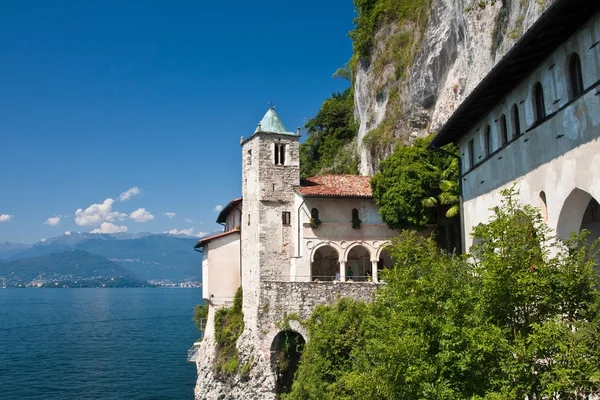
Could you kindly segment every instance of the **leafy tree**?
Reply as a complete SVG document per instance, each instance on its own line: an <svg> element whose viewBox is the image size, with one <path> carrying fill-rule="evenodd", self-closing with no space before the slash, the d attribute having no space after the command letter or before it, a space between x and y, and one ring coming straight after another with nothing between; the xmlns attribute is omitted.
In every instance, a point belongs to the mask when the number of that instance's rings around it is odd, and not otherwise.
<svg viewBox="0 0 600 400"><path fill-rule="evenodd" d="M433 151L425 149L432 137L417 139L412 146L404 145L398 146L390 156L381 162L379 172L375 174L371 182L374 198L379 206L382 219L391 229L413 229L422 230L430 224L438 224L438 243L448 251L460 248L460 223L457 216L459 209L458 174L458 160L449 154L457 152L456 148L450 146L445 148L445 152Z"/></svg>
<svg viewBox="0 0 600 400"><path fill-rule="evenodd" d="M589 245L585 234L575 235L565 243L554 239L535 208L518 204L515 190L503 191L504 199L488 223L476 228L473 254L461 257L440 251L433 241L411 232L404 232L395 242L390 252L395 262L394 269L381 273L386 285L380 288L372 304L364 304L345 299L335 305L318 307L307 325L311 339L306 345L293 388L287 399L453 399L489 400L535 398L585 399L600 392L600 299L599 282L595 267L596 244Z"/></svg>
<svg viewBox="0 0 600 400"><path fill-rule="evenodd" d="M354 118L354 102L350 87L349 88L344 91L332 94L322 105L318 113L306 123L305 128L309 134L305 142L300 145L300 170L302 178L324 173L341 173L358 174L358 160L355 146L352 145L357 133L358 126Z"/></svg>

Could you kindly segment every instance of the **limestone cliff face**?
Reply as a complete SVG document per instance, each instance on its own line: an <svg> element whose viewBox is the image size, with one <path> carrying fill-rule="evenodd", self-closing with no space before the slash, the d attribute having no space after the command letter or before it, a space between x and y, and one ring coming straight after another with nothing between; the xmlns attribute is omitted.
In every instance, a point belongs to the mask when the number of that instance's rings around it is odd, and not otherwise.
<svg viewBox="0 0 600 400"><path fill-rule="evenodd" d="M364 175L373 174L382 158L391 152L394 143L401 141L409 143L413 138L424 136L439 129L461 102L543 12L552 0L432 0L428 22L414 56L414 60L404 79L395 79L396 73L394 65L377 66L377 59L383 57L395 35L414 27L399 27L389 23L380 27L375 37L373 53L369 62L358 62L354 77L355 115L360 124L358 135L360 163L360 173ZM362 141L368 133L384 122L391 132L391 137L374 145Z"/></svg>

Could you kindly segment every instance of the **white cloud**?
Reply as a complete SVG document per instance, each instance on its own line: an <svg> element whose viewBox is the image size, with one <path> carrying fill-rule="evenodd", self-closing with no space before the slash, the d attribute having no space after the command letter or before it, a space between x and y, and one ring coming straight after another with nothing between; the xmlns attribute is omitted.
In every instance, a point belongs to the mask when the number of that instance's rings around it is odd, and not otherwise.
<svg viewBox="0 0 600 400"><path fill-rule="evenodd" d="M173 229L169 231L165 232L165 233L173 235L182 235L193 236L193 234L194 228L192 227L193 228L179 230L177 229Z"/></svg>
<svg viewBox="0 0 600 400"><path fill-rule="evenodd" d="M165 213L164 214L164 215L171 219L177 215L173 212L167 212Z"/></svg>
<svg viewBox="0 0 600 400"><path fill-rule="evenodd" d="M64 235L70 236L68 235L71 235L71 231L66 231L65 230Z"/></svg>
<svg viewBox="0 0 600 400"><path fill-rule="evenodd" d="M52 226L57 226L60 222L61 221L61 217L49 217L44 224L46 224Z"/></svg>
<svg viewBox="0 0 600 400"><path fill-rule="evenodd" d="M194 221L190 218L185 218L184 221L188 223L193 223Z"/></svg>
<svg viewBox="0 0 600 400"><path fill-rule="evenodd" d="M75 221L77 225L83 226L96 225L106 221L111 222L118 220L122 220L128 215L111 210L114 202L113 198L108 198L101 204L93 204L85 210L79 209L75 211Z"/></svg>
<svg viewBox="0 0 600 400"><path fill-rule="evenodd" d="M217 205L214 210L218 212L222 211L223 207L222 205Z"/></svg>
<svg viewBox="0 0 600 400"><path fill-rule="evenodd" d="M128 217L138 222L146 222L151 220L155 218L154 215L153 215L144 208L139 208L131 213Z"/></svg>
<svg viewBox="0 0 600 400"><path fill-rule="evenodd" d="M11 221L12 217L11 215L5 214L1 214L0 217L0 222L7 222Z"/></svg>
<svg viewBox="0 0 600 400"><path fill-rule="evenodd" d="M121 201L125 201L130 199L135 196L140 194L141 190L136 186L135 186L120 194L119 199Z"/></svg>
<svg viewBox="0 0 600 400"><path fill-rule="evenodd" d="M39 240L41 241L39 242L43 243L47 241L47 239L45 238L43 238Z"/></svg>
<svg viewBox="0 0 600 400"><path fill-rule="evenodd" d="M200 237L204 236L208 233L206 232L199 232L195 234L194 232L194 228L192 227L193 228L179 230L177 229L173 229L164 233L174 235L180 235L193 236Z"/></svg>
<svg viewBox="0 0 600 400"><path fill-rule="evenodd" d="M109 222L103 222L100 227L91 231L90 233L97 234L104 233L108 234L119 233L127 232L128 229L127 226L119 226Z"/></svg>

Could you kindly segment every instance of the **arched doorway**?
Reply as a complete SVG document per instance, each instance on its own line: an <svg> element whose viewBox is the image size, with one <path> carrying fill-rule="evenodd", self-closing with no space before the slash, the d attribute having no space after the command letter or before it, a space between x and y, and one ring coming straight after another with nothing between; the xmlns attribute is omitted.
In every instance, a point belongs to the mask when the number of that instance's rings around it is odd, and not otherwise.
<svg viewBox="0 0 600 400"><path fill-rule="evenodd" d="M391 247L389 246L385 246L381 251L379 255L379 257L377 265L378 271L378 275L381 280L381 271L387 269L393 269L393 268L395 264L395 260L390 256L388 251L387 250Z"/></svg>
<svg viewBox="0 0 600 400"><path fill-rule="evenodd" d="M317 280L322 281L331 281L335 279L337 271L339 270L339 254L337 250L331 246L328 245L318 248L315 252L311 266L311 280L313 281Z"/></svg>
<svg viewBox="0 0 600 400"><path fill-rule="evenodd" d="M348 254L346 265L346 280L359 281L364 281L373 275L372 272L371 259L369 250L363 246L359 245L351 248Z"/></svg>
<svg viewBox="0 0 600 400"><path fill-rule="evenodd" d="M588 230L590 233L588 240L591 243L597 239L600 235L600 205L593 196L589 202L583 215L580 230Z"/></svg>
<svg viewBox="0 0 600 400"><path fill-rule="evenodd" d="M285 330L278 333L275 337L271 346L271 366L276 376L276 385L275 390L277 395L291 392L295 374L299 366L303 349L305 345L305 340L301 334L295 331L289 330Z"/></svg>
<svg viewBox="0 0 600 400"><path fill-rule="evenodd" d="M571 192L565 201L561 210L556 230L557 236L563 239L568 239L572 232L579 233L581 229L588 229L591 233L589 238L591 242L600 236L600 215L598 203L589 193L577 188Z"/></svg>

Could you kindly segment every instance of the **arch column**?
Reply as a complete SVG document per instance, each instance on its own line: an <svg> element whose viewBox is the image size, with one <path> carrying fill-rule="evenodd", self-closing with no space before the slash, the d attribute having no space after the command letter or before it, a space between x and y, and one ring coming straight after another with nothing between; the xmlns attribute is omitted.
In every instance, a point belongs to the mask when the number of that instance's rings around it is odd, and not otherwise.
<svg viewBox="0 0 600 400"><path fill-rule="evenodd" d="M371 261L372 265L372 276L373 282L377 283L379 282L378 277L378 262L377 260L373 260Z"/></svg>
<svg viewBox="0 0 600 400"><path fill-rule="evenodd" d="M340 267L340 280L341 282L345 282L346 280L346 263L344 260L340 260L339 263Z"/></svg>

